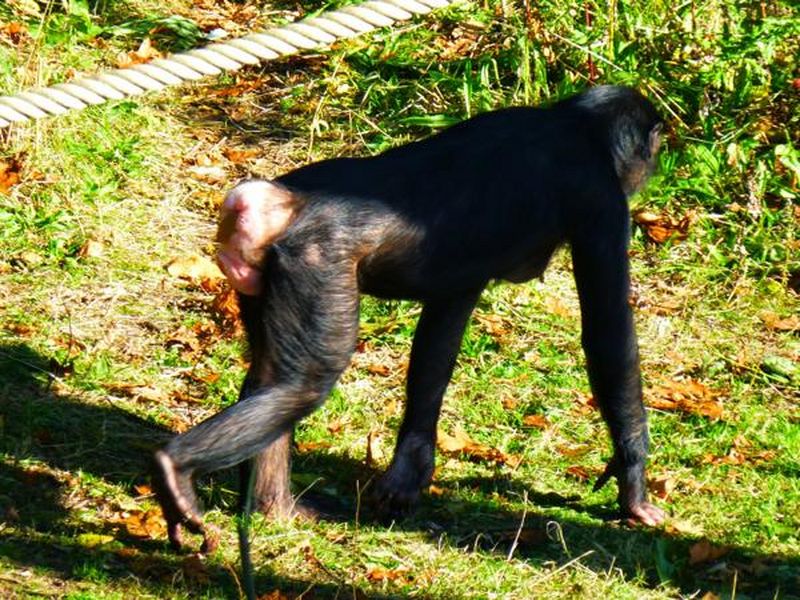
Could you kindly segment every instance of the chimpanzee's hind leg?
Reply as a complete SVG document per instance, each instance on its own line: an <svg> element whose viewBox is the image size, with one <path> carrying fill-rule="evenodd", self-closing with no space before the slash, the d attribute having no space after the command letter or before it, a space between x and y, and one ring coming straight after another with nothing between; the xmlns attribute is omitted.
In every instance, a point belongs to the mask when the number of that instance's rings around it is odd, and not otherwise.
<svg viewBox="0 0 800 600"><path fill-rule="evenodd" d="M156 455L155 488L168 524L170 540L176 547L181 545L181 525L185 524L191 531L204 534L204 545L207 550L214 544L197 508L192 481L194 475L233 466L257 454L289 433L297 421L322 404L337 379L348 363L355 345L358 326L358 296L354 264L350 261L337 261L336 256L320 258L318 253L292 252L291 247L282 254L276 253L267 263L264 294L243 302L245 324L253 351L253 359L247 385L254 385L239 402L175 438Z"/></svg>

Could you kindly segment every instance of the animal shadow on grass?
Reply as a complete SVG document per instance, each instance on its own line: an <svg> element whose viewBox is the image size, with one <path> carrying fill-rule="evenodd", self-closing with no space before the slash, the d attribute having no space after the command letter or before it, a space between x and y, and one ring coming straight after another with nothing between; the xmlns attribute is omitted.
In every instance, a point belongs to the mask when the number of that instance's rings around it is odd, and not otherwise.
<svg viewBox="0 0 800 600"><path fill-rule="evenodd" d="M104 580L116 579L123 584L135 575L135 588L161 598L174 586L176 593L204 593L218 588L220 597L235 597L239 592L228 570L213 561L204 563L199 573L190 558L167 549L166 536L158 540L136 537L101 519L77 522L75 511L94 506L92 496L76 492L79 472L122 487L135 496L134 485L146 483L149 455L173 433L110 404L98 405L63 395L51 383L49 360L22 344L0 345L0 535L0 557L22 568L41 567L57 578L46 585L65 585L66 581L102 574ZM265 591L280 589L288 598L314 587L305 599L343 597L383 600L401 597L366 591L335 583L288 578L272 572L267 565L260 565L257 589ZM36 592L36 581L16 580L11 572L0 581L0 597L8 590ZM216 480L234 490L233 469ZM114 500L103 493L98 502L113 507Z"/></svg>
<svg viewBox="0 0 800 600"><path fill-rule="evenodd" d="M122 579L134 573L142 585L161 590L182 571L184 557L166 550L165 540L126 537L107 523L79 523L80 533L102 535L113 533L126 549L104 544L93 547L75 542L75 523L70 521L69 490L78 471L120 486L132 494L134 485L147 482L147 459L172 433L113 405L97 405L59 394L51 384L48 360L22 344L0 346L0 414L3 418L0 471L0 555L18 564L45 567L70 579L86 565L100 565L108 575ZM700 567L688 565L689 548L696 540L657 530L623 528L612 521L615 511L579 499L541 491L505 472L495 477L458 479L451 484L462 493L446 491L440 496L425 495L417 513L394 524L395 529L426 532L433 542L489 554L512 555L548 569L580 557L581 566L602 574L614 567L631 579L645 578L653 586L668 580L688 595L698 590L726 592L736 570L738 579L737 590L755 598L792 598L800 580L800 560L745 548L732 548L720 561ZM297 453L294 463L297 480L322 480L307 495L339 520L355 521L356 480L368 496L370 479L376 474L361 461L317 450ZM314 582L314 597L330 598L348 588L332 584L288 579L272 573L268 564L259 564L259 589L306 590ZM205 584L234 590L230 575L220 567L209 565ZM516 500L526 496L529 502L524 527L520 530L523 513L507 510L494 497ZM365 504L359 515L360 523L380 531L384 526ZM217 488L236 489L232 471L216 476ZM356 597L380 599L399 596L371 595L358 589ZM219 491L205 498L212 507L219 504ZM548 516L547 509L558 509L558 516ZM189 579L184 584L198 586Z"/></svg>
<svg viewBox="0 0 800 600"><path fill-rule="evenodd" d="M455 478L437 482L437 495L424 495L417 510L412 516L400 519L393 524L394 530L425 531L432 542L457 548L518 558L543 568L543 574L576 559L583 567L602 575L616 569L628 580L643 580L652 588L668 583L688 595L700 591L728 595L734 582L739 597L773 599L800 599L800 557L774 554L765 549L726 546L707 540L723 554L717 559L690 565L690 549L699 542L699 538L670 529L630 528L619 522L616 507L578 496L566 496L550 491L544 491L504 470L495 476ZM386 525L368 506L369 486L378 473L356 460L315 450L297 454L293 468L304 481L318 479L318 489L335 490L340 515L347 513L346 521L355 519L354 506L361 504L359 524L379 529ZM517 503L527 497L526 512L503 508L506 500ZM587 482L585 497L590 495L592 482ZM319 501L312 495L312 503Z"/></svg>

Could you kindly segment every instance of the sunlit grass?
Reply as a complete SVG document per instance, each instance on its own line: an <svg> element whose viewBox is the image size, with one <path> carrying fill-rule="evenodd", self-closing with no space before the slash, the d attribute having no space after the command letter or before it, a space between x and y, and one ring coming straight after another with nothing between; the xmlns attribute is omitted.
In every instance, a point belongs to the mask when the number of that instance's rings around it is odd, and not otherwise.
<svg viewBox="0 0 800 600"><path fill-rule="evenodd" d="M579 314L567 251L558 254L544 280L516 286L491 285L468 329L440 424L521 462L491 462L441 454L432 489L414 516L393 524L376 523L363 499L372 477L388 464L402 413L404 376L419 305L363 299L360 349L327 404L298 427L294 474L295 489L321 495L346 515L343 522L256 523L254 542L259 592L325 598L658 598L687 597L796 598L800 583L800 341L790 319L800 313L798 219L800 100L796 88L800 23L791 3L530 3L493 2L457 6L399 28L340 43L331 50L0 132L0 161L12 157L22 163L21 180L0 197L0 596L63 595L69 598L235 598L234 477L226 472L201 481L210 520L224 528L221 550L202 561L168 551L147 486L146 459L155 446L235 400L245 367L242 340L227 329L213 306L215 291L169 275L163 267L176 256L210 255L215 207L226 187L249 173L269 177L315 158L374 153L429 134L478 112L509 105L555 101L594 82L635 84L653 99L670 124L657 174L632 206L677 218L693 213L687 239L654 245L636 225L630 250L645 388L691 380L703 384L723 407L720 420L675 411L651 410L651 479L672 519L663 531L629 530L612 521L615 489L590 490L610 451L603 421L586 403L588 389L580 347ZM184 48L213 26L239 34L322 6L215 2L13 2L0 4L0 94L110 66L151 34L161 50ZM722 554L692 563L703 538ZM15 41L2 27L10 21L23 23L28 33ZM544 428L525 423L532 414L546 419Z"/></svg>

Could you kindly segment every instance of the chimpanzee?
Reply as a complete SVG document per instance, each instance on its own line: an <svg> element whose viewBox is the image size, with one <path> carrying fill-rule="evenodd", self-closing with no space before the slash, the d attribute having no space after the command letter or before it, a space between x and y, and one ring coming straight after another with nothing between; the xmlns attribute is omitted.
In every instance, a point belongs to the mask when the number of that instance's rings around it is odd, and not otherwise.
<svg viewBox="0 0 800 600"><path fill-rule="evenodd" d="M629 520L653 526L664 520L663 511L647 501L644 476L649 434L642 400L637 342L629 301L629 217L626 197L641 187L653 169L662 121L651 103L632 88L602 85L547 108L516 107L481 114L432 137L365 158L338 158L307 165L271 181L247 180L230 191L222 207L219 262L238 294L253 360L241 391L239 402L173 439L156 454L154 482L174 546L181 545L181 524L211 540L196 503L192 479L198 474L235 465L259 454L257 496L275 512L288 512L292 503L288 479L290 435L296 422L322 404L349 360L357 342L360 294L420 300L423 308L414 338L407 381L407 404L392 464L378 482L374 493L386 511L403 511L415 503L432 476L438 416L466 324L482 290L492 278L519 283L541 275L557 247L570 244L582 315L582 340L591 388L612 436L614 453L597 486L616 476L620 509Z"/></svg>

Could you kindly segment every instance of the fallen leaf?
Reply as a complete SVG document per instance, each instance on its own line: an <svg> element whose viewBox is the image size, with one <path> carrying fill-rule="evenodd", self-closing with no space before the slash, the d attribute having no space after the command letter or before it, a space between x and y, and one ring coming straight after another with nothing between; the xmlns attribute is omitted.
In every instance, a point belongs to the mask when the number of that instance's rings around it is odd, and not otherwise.
<svg viewBox="0 0 800 600"><path fill-rule="evenodd" d="M258 600L293 600L297 597L294 595L288 595L283 592L279 590L274 590L258 597Z"/></svg>
<svg viewBox="0 0 800 600"><path fill-rule="evenodd" d="M590 475L587 469L582 466L577 465L575 466L571 466L566 469L566 473L571 476L581 481L585 481L589 479Z"/></svg>
<svg viewBox="0 0 800 600"><path fill-rule="evenodd" d="M327 531L323 533L325 539L331 542L337 544L342 544L347 542L349 538L348 532L343 531Z"/></svg>
<svg viewBox="0 0 800 600"><path fill-rule="evenodd" d="M599 408L596 401L592 394L582 393L576 397L577 406L575 411L582 414L590 414Z"/></svg>
<svg viewBox="0 0 800 600"><path fill-rule="evenodd" d="M648 480L648 490L655 496L663 500L668 498L671 493L675 488L675 482L672 478L665 476L660 477L655 477Z"/></svg>
<svg viewBox="0 0 800 600"><path fill-rule="evenodd" d="M498 340L511 332L511 326L508 320L498 315L475 311L474 318L484 331L492 337Z"/></svg>
<svg viewBox="0 0 800 600"><path fill-rule="evenodd" d="M196 254L192 254L184 257L176 258L169 262L166 267L167 272L174 277L189 280L195 282L199 282L205 279L224 279L224 275L216 264L208 258Z"/></svg>
<svg viewBox="0 0 800 600"><path fill-rule="evenodd" d="M78 251L78 258L98 258L102 256L104 252L104 248L102 243L91 239L84 242L84 243Z"/></svg>
<svg viewBox="0 0 800 600"><path fill-rule="evenodd" d="M532 427L540 429L545 429L549 427L550 423L548 419L543 415L533 414L535 415L526 415L523 419L523 425Z"/></svg>
<svg viewBox="0 0 800 600"><path fill-rule="evenodd" d="M500 464L505 464L512 468L517 468L522 461L522 457L513 455L506 454L499 450L474 441L461 428L456 428L452 436L440 429L437 433L437 446L442 452L450 454L463 454L472 460L479 461L494 462Z"/></svg>
<svg viewBox="0 0 800 600"><path fill-rule="evenodd" d="M191 378L195 381L209 385L215 383L219 380L221 376L219 372L210 371L200 372L194 371L189 374Z"/></svg>
<svg viewBox="0 0 800 600"><path fill-rule="evenodd" d="M168 395L161 389L151 386L137 386L130 389L130 396L136 400L140 400L148 402L163 403L168 400Z"/></svg>
<svg viewBox="0 0 800 600"><path fill-rule="evenodd" d="M518 405L518 401L515 399L510 397L506 397L502 399L501 403L504 409L509 410L515 410Z"/></svg>
<svg viewBox="0 0 800 600"><path fill-rule="evenodd" d="M428 493L433 496L439 497L443 496L445 492L444 489L434 484L430 484L428 488Z"/></svg>
<svg viewBox="0 0 800 600"><path fill-rule="evenodd" d="M240 308L236 291L225 285L216 293L212 302L211 310L213 314L219 317L224 335L231 336L239 334L242 328L240 317ZM200 285L206 290L206 282L219 280L206 280Z"/></svg>
<svg viewBox="0 0 800 600"><path fill-rule="evenodd" d="M28 35L28 30L26 26L19 22L10 22L5 24L0 24L0 33L9 39L15 45L19 44L24 37Z"/></svg>
<svg viewBox="0 0 800 600"><path fill-rule="evenodd" d="M168 427L170 429L177 433L183 433L187 431L192 427L192 423L182 416L172 414L167 420L166 424Z"/></svg>
<svg viewBox="0 0 800 600"><path fill-rule="evenodd" d="M137 64L147 63L156 58L160 58L164 55L153 46L150 38L145 38L141 43L137 50L125 53L120 53L117 57L116 63L118 68L127 68Z"/></svg>
<svg viewBox="0 0 800 600"><path fill-rule="evenodd" d="M153 508L146 511L138 511L126 512L113 516L109 520L110 522L122 525L129 535L136 538L155 539L162 537L166 534L166 524L162 516L160 509Z"/></svg>
<svg viewBox="0 0 800 600"><path fill-rule="evenodd" d="M556 447L558 452L564 456L569 457L576 457L583 456L590 452L592 448L587 444L579 444L571 445L563 444Z"/></svg>
<svg viewBox="0 0 800 600"><path fill-rule="evenodd" d="M800 331L800 316L796 315L791 315L787 317L783 318L772 312L761 312L760 318L761 318L767 328L772 330L793 332Z"/></svg>
<svg viewBox="0 0 800 600"><path fill-rule="evenodd" d="M170 401L174 403L195 404L204 400L205 396L204 395L199 397L195 396L188 392L180 390L173 390L170 396Z"/></svg>
<svg viewBox="0 0 800 600"><path fill-rule="evenodd" d="M331 443L323 441L318 441L316 442L298 442L296 445L297 450L301 452L307 452L331 447Z"/></svg>
<svg viewBox="0 0 800 600"><path fill-rule="evenodd" d="M259 155L261 153L260 149L247 148L243 149L231 148L229 147L222 150L223 155L230 161L236 164L239 164Z"/></svg>
<svg viewBox="0 0 800 600"><path fill-rule="evenodd" d="M703 416L713 419L721 419L723 415L723 405L719 399L720 393L709 388L700 382L692 380L685 381L671 381L653 387L645 392L646 404L653 408L669 411L676 411Z"/></svg>
<svg viewBox="0 0 800 600"><path fill-rule="evenodd" d="M169 348L177 346L178 347L189 353L195 353L199 351L201 346L200 341L196 333L192 330L181 325L165 342L165 347Z"/></svg>
<svg viewBox="0 0 800 600"><path fill-rule="evenodd" d="M564 318L568 318L574 316L576 313L566 304L564 302L562 298L555 296L547 296L544 301L545 312Z"/></svg>
<svg viewBox="0 0 800 600"><path fill-rule="evenodd" d="M449 453L454 453L462 451L469 445L473 443L472 439L460 428L456 428L452 436L440 429L437 433L437 445L441 451Z"/></svg>
<svg viewBox="0 0 800 600"><path fill-rule="evenodd" d="M722 456L718 456L710 453L703 456L703 462L710 464L718 465L722 464L727 465L757 464L770 461L774 459L776 455L775 451L769 450L755 451L751 443L742 435L738 435L734 439L731 447L726 455Z"/></svg>
<svg viewBox="0 0 800 600"><path fill-rule="evenodd" d="M369 373L385 377L389 376L391 374L391 370L388 365L380 364L368 364L364 367Z"/></svg>
<svg viewBox="0 0 800 600"><path fill-rule="evenodd" d="M678 241L685 240L688 236L688 232L695 218L695 214L691 211L686 213L682 218L676 219L667 215L660 215L646 211L639 211L633 214L633 221L641 226L647 237L653 242L659 244L663 243L670 239Z"/></svg>
<svg viewBox="0 0 800 600"><path fill-rule="evenodd" d="M690 565L695 565L714 561L730 552L730 548L713 544L705 538L704 538L694 544L689 548L689 561Z"/></svg>
<svg viewBox="0 0 800 600"><path fill-rule="evenodd" d="M703 530L702 527L689 521L681 520L672 516L664 526L665 533L672 535L693 536L697 537L703 534Z"/></svg>
<svg viewBox="0 0 800 600"><path fill-rule="evenodd" d="M393 416L398 413L399 405L396 399L392 398L385 403L382 411L385 416Z"/></svg>
<svg viewBox="0 0 800 600"><path fill-rule="evenodd" d="M222 87L210 91L210 95L220 97L237 97L251 91L261 90L264 89L267 83L265 79L259 78L238 79L234 85Z"/></svg>
<svg viewBox="0 0 800 600"><path fill-rule="evenodd" d="M147 496L152 494L152 489L149 485L145 484L141 484L139 485L134 485L133 488L135 492L136 492L138 496Z"/></svg>
<svg viewBox="0 0 800 600"><path fill-rule="evenodd" d="M187 172L194 176L195 178L210 184L216 184L226 182L228 179L228 175L225 169L219 166L210 166L194 165L186 168Z"/></svg>
<svg viewBox="0 0 800 600"><path fill-rule="evenodd" d="M134 400L142 400L152 402L165 402L168 398L167 394L160 389L152 386L143 385L132 383L114 383L103 386L111 394L130 398Z"/></svg>
<svg viewBox="0 0 800 600"><path fill-rule="evenodd" d="M402 566L391 569L383 568L385 567L376 566L368 569L366 576L367 579L372 582L399 581L403 583L408 583L410 580L410 568Z"/></svg>
<svg viewBox="0 0 800 600"><path fill-rule="evenodd" d="M30 325L23 323L15 323L8 325L4 325L3 330L16 336L27 337L33 334L35 330Z"/></svg>
<svg viewBox="0 0 800 600"><path fill-rule="evenodd" d="M41 254L33 250L25 250L19 254L19 261L28 267L35 267L43 263L45 259Z"/></svg>

